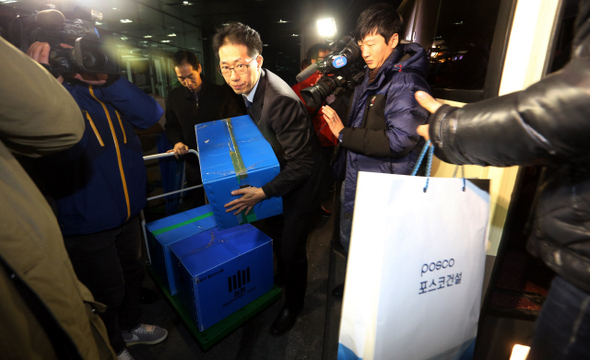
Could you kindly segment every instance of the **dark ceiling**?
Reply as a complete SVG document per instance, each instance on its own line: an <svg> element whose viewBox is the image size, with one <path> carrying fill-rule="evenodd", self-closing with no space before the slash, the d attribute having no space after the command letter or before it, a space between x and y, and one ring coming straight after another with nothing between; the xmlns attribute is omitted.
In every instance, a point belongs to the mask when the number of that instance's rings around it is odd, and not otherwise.
<svg viewBox="0 0 590 360"><path fill-rule="evenodd" d="M99 28L119 35L122 41L128 37L140 46L153 47L169 52L179 48L184 48L200 52L200 40L206 64L214 61L214 57L211 53L211 38L217 28L226 23L236 21L249 25L260 33L264 46L264 66L276 72L288 82L292 84L299 70L300 61L307 48L320 39L315 35L316 21L322 17L334 17L338 30L337 39L347 34L354 28L356 20L361 11L373 3L388 2L398 7L401 0L196 0L184 1L180 0L0 0L0 15L13 18L18 10L34 11L43 9L49 2L67 15L67 10L79 6L98 8L105 16ZM173 32L179 35L173 38L168 36ZM120 19L130 19L129 23L123 23Z"/></svg>
<svg viewBox="0 0 590 360"><path fill-rule="evenodd" d="M301 56L313 42L305 38L307 29L311 27L315 28L315 23L320 17L329 16L336 18L338 30L338 37L346 35L354 28L358 14L367 7L374 3L381 2L388 2L397 6L402 0L301 0L297 1L273 0L191 0L192 5L188 6L184 5L182 1L170 0L161 0L166 4L190 14L195 24L203 29L204 46L211 46L206 42L219 26L225 23L236 21L246 24L258 31L265 45L263 52L265 66L278 73L287 81L291 83L299 71Z"/></svg>

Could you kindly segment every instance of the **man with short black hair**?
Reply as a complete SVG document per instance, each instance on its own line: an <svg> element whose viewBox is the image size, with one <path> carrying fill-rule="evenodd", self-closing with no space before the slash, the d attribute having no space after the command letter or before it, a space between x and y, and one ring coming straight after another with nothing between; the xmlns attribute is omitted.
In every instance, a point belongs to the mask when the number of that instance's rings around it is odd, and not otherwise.
<svg viewBox="0 0 590 360"><path fill-rule="evenodd" d="M185 160L185 171L188 187L201 184L200 169L197 156L187 153L189 149L197 149L195 125L205 122L242 115L246 113L243 102L235 97L227 85L222 86L205 81L201 76L202 68L196 55L190 51L180 50L174 54L172 61L179 81L182 85L171 90L168 95L166 102L166 122L165 129L168 140L173 147L169 152L174 152L176 157L187 154ZM183 208L188 209L205 204L205 197L203 189L196 189Z"/></svg>
<svg viewBox="0 0 590 360"><path fill-rule="evenodd" d="M418 144L422 141L416 131L416 127L426 123L428 116L426 111L420 107L414 97L416 90L431 92L426 80L429 69L429 61L425 51L421 46L415 43L404 44L400 42L403 20L395 8L391 4L375 4L362 12L357 22L356 37L362 52L362 56L367 66L363 83L355 88L348 125L345 127L337 113L329 105L322 108L327 123L344 151L342 160L346 160L346 172L341 194L341 218L340 239L347 252L349 247L358 171L366 171L395 174L409 174L413 168L420 151Z"/></svg>
<svg viewBox="0 0 590 360"><path fill-rule="evenodd" d="M280 164L280 173L272 180L260 188L252 187L231 191L232 195L241 197L225 205L227 212L249 211L259 202L271 197L281 196L283 201L283 214L266 220L269 226L278 263L278 278L283 277L285 286L285 305L271 327L271 332L276 335L283 334L292 328L303 306L307 281L307 262L306 247L307 237L319 213L319 195L321 180L320 170L322 165L318 141L304 105L285 82L267 69L263 69L262 42L258 33L248 26L240 23L232 23L219 30L213 40L214 52L218 55L220 63L220 72L236 94L241 94L248 108L248 112L265 138L271 145Z"/></svg>

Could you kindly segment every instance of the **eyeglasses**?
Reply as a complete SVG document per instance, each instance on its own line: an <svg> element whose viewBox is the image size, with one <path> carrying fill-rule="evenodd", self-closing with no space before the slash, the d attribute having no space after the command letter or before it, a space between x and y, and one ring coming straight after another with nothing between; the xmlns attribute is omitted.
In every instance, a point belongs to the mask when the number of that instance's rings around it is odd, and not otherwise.
<svg viewBox="0 0 590 360"><path fill-rule="evenodd" d="M230 76L232 70L236 72L236 74L240 75L244 75L248 73L248 69L251 63L259 57L257 56L244 64L237 64L233 67L225 66L218 67L218 71L222 76L227 77L225 76Z"/></svg>

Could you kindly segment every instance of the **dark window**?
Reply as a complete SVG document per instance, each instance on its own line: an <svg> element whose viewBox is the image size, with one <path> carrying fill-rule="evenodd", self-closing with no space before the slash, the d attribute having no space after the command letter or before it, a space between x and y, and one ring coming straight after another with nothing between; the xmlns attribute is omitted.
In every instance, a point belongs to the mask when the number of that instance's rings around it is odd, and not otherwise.
<svg viewBox="0 0 590 360"><path fill-rule="evenodd" d="M562 5L557 29L554 37L553 50L552 54L550 55L548 73L551 73L560 69L569 61L572 49L572 43L575 31L574 27L580 0L567 0Z"/></svg>
<svg viewBox="0 0 590 360"><path fill-rule="evenodd" d="M430 52L431 71L429 81L433 90L441 89L481 90L482 95L490 58L490 51L499 11L501 0L474 1L470 0L440 0L440 6L437 18L433 42Z"/></svg>

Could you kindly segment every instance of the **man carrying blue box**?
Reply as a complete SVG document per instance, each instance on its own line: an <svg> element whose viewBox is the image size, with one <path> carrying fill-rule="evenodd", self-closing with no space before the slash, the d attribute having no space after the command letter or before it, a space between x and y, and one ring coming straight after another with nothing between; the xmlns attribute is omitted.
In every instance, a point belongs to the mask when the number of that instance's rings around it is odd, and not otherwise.
<svg viewBox="0 0 590 360"><path fill-rule="evenodd" d="M278 277L284 280L286 302L271 328L271 332L276 335L283 334L292 328L303 306L307 281L307 264L306 245L307 237L319 214L322 161L319 142L313 130L312 124L305 107L286 82L266 69L262 69L262 42L258 33L248 26L240 23L231 23L218 31L213 40L213 48L220 61L220 73L236 93L243 96L249 114L271 146L280 164L281 171L275 178L260 188L250 187L232 191L232 195L241 197L226 204L227 211L236 214L244 210L248 212L259 202L267 198L282 196L283 202L283 215L266 219L270 234L274 241L274 248L278 261Z"/></svg>

